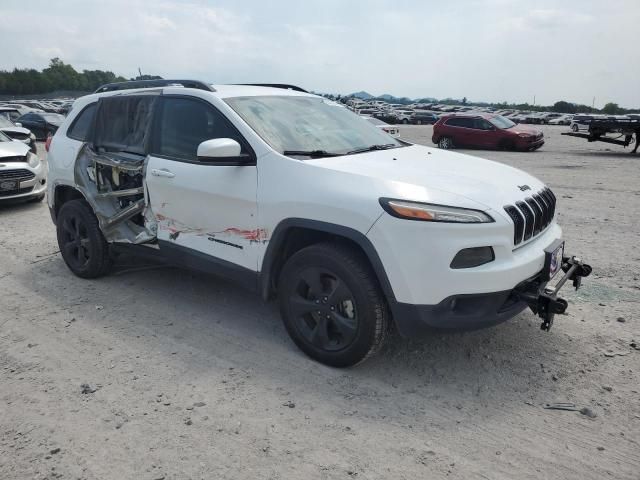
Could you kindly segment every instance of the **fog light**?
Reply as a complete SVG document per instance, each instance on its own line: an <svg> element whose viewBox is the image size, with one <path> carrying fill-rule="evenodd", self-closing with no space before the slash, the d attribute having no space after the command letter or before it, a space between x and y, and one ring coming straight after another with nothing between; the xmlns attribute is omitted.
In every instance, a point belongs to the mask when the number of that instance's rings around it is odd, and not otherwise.
<svg viewBox="0 0 640 480"><path fill-rule="evenodd" d="M476 267L493 261L495 257L492 247L485 246L487 247L476 247L464 249L458 252L450 264L450 268L455 269L460 269Z"/></svg>

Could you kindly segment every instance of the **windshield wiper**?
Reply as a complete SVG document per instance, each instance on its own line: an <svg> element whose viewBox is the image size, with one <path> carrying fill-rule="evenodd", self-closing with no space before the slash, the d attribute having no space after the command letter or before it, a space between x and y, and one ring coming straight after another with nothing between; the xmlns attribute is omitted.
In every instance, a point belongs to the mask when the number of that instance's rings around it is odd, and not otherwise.
<svg viewBox="0 0 640 480"><path fill-rule="evenodd" d="M377 144L347 152L347 154L354 154L367 152L381 150L385 150L393 148L398 148L400 145L390 143L388 144Z"/></svg>
<svg viewBox="0 0 640 480"><path fill-rule="evenodd" d="M285 150L282 155L289 156L307 156L312 158L335 157L343 154L328 152L324 150L312 150L308 151L296 150Z"/></svg>

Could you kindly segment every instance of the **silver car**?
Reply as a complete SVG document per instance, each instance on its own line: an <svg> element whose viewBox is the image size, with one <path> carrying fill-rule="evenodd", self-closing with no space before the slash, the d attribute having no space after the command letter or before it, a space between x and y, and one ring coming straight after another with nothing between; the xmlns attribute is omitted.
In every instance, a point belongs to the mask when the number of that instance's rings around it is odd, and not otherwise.
<svg viewBox="0 0 640 480"><path fill-rule="evenodd" d="M30 151L29 146L17 140L13 140L0 131L0 201L11 199L20 199L41 201L44 197L46 189L46 166L35 154Z"/></svg>

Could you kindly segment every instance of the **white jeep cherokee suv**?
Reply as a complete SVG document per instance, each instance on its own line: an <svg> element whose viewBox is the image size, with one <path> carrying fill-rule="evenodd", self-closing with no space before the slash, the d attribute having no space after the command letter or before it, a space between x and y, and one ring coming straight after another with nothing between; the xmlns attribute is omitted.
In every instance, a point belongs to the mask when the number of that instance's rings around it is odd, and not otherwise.
<svg viewBox="0 0 640 480"><path fill-rule="evenodd" d="M378 351L392 322L402 335L415 336L432 329L470 329L496 324L516 315L528 305L544 319L542 327L548 329L555 313L564 312L567 304L545 285L558 270L566 271L560 284L572 279L576 287L590 269L575 257L564 257L561 230L554 220L555 196L543 183L522 171L491 161L407 143L394 138L338 104L287 85L211 85L195 81L171 80L109 84L78 100L52 140L49 153L48 201L63 259L74 274L90 279L107 273L116 254L126 248L152 254L172 264L222 275L260 293L266 299L277 296L285 325L294 342L312 358L333 366L350 366Z"/></svg>

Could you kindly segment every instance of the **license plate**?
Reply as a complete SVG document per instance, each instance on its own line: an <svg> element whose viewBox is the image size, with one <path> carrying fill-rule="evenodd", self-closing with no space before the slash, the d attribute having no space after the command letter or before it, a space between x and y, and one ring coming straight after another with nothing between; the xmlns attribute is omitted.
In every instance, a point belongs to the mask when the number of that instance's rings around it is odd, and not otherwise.
<svg viewBox="0 0 640 480"><path fill-rule="evenodd" d="M3 180L5 181L0 181L0 191L5 191L14 190L18 189L18 181L16 180Z"/></svg>
<svg viewBox="0 0 640 480"><path fill-rule="evenodd" d="M564 250L564 240L555 240L545 251L545 264L543 272L543 275L547 281L552 279L561 269L563 260Z"/></svg>

